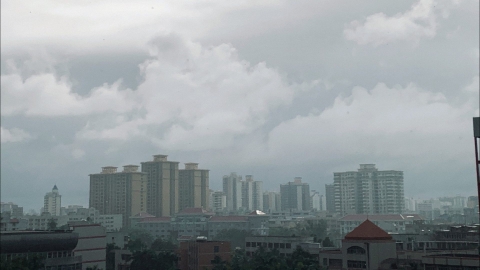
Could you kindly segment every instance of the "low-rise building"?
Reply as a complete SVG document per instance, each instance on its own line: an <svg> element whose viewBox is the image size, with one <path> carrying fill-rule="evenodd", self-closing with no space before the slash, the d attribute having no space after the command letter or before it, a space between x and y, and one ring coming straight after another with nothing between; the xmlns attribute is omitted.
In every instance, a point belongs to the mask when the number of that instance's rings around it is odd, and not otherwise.
<svg viewBox="0 0 480 270"><path fill-rule="evenodd" d="M1 232L0 237L0 257L3 264L18 258L28 258L29 256L36 255L44 259L45 269L63 269L82 270L82 255L74 252L79 240L79 235L71 231L10 231L8 232Z"/></svg>
<svg viewBox="0 0 480 270"><path fill-rule="evenodd" d="M247 256L252 256L256 251L259 247L263 247L268 250L277 249L281 255L292 254L298 246L306 247L305 244L308 243L313 243L313 237L287 236L253 236L245 238L245 249Z"/></svg>
<svg viewBox="0 0 480 270"><path fill-rule="evenodd" d="M180 242L179 250L177 252L179 257L178 264L178 269L186 269L197 270L212 269L214 260L218 257L222 261L230 262L231 258L231 251L230 242L222 241L207 241L202 238L190 241Z"/></svg>
<svg viewBox="0 0 480 270"><path fill-rule="evenodd" d="M98 269L105 269L106 265L106 231L104 227L99 224L93 224L86 221L80 221L76 222L71 222L68 224L70 228L74 232L78 234L78 242L74 250L75 255L82 255L82 269L85 270L89 267L98 267Z"/></svg>
<svg viewBox="0 0 480 270"><path fill-rule="evenodd" d="M333 249L320 251L320 264L328 269L380 269L380 266L384 260L396 257L396 244L392 237L386 232L369 220L366 220L346 235L342 241L342 247L339 249Z"/></svg>
<svg viewBox="0 0 480 270"><path fill-rule="evenodd" d="M401 215L403 214L377 215L372 215L356 214L354 215L347 215L343 217L339 220L340 230L340 234L343 236L350 232L366 220L368 219L383 230L392 233L405 233L408 225L414 224L414 222L424 219L419 215L415 214Z"/></svg>

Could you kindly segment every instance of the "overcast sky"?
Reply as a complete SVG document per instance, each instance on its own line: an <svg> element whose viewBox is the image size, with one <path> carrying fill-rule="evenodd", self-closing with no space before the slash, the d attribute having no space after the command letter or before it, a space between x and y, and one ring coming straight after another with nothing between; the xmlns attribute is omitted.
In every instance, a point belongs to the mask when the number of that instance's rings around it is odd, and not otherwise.
<svg viewBox="0 0 480 270"><path fill-rule="evenodd" d="M153 154L167 154L172 161L200 163L200 168L210 169L210 188L220 190L222 176L234 171L242 175L250 174L264 182L264 190L279 190L279 185L300 176L314 188L324 194L324 185L333 182L333 172L358 169L360 163L375 163L379 169L404 170L406 197L422 198L450 195L475 195L476 189L472 118L479 115L479 0L365 1L272 1L177 0L173 1L1 1L1 201L13 201L27 209L43 207L43 195L56 183L62 196L62 205L77 204L88 206L89 174L100 172L102 166L119 166L151 160Z"/></svg>

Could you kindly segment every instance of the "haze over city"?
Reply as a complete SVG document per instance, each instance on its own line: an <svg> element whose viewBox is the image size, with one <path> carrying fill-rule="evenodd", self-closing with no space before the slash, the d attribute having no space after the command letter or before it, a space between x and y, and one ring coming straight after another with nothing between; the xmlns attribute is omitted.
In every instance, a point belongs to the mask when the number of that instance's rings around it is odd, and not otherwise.
<svg viewBox="0 0 480 270"><path fill-rule="evenodd" d="M151 1L103 1L94 3L45 1L3 1L1 7L1 202L13 201L27 209L38 209L43 203L43 196L56 184L61 191L64 205L73 204L88 205L89 174L99 173L103 166L120 166L151 160L153 154L166 154L171 161L199 163L200 168L210 170L210 189L221 190L223 176L235 172L263 181L263 190L274 190L298 176L310 184L310 188L324 192L324 185L333 182L333 172L354 171L361 164L376 164L379 168L404 171L405 197L426 198L448 195L476 195L472 118L479 115L479 1L421 1L262 1L179 1L159 3Z"/></svg>

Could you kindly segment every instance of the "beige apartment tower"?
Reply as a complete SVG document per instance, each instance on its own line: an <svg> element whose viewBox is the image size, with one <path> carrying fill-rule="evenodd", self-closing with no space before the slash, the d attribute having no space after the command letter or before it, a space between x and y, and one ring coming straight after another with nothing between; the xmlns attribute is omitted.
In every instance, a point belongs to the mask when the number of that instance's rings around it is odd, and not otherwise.
<svg viewBox="0 0 480 270"><path fill-rule="evenodd" d="M158 217L167 216L171 216L178 212L178 196L179 162L171 161L167 161L167 155L153 155L153 161L143 162L141 164L141 171L146 174L147 186L147 212Z"/></svg>
<svg viewBox="0 0 480 270"><path fill-rule="evenodd" d="M185 169L179 170L179 211L180 211L186 208L202 208L208 211L209 207L209 170L198 169L198 163L185 163Z"/></svg>
<svg viewBox="0 0 480 270"><path fill-rule="evenodd" d="M122 172L117 172L117 167L110 166L102 167L102 173L90 174L90 189L89 206L99 210L100 214L123 214L123 226L127 228L129 217L130 217L146 210L147 202L147 194L146 190L147 184L145 175L137 170L139 166L135 165L125 165Z"/></svg>

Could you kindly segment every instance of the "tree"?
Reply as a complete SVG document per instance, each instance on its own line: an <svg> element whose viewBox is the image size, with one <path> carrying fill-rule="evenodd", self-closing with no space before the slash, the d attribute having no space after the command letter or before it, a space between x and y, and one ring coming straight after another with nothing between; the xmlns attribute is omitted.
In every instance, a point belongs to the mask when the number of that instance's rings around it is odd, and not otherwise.
<svg viewBox="0 0 480 270"><path fill-rule="evenodd" d="M325 238L322 242L322 246L325 247L334 247L334 243L331 241L329 237L325 237Z"/></svg>
<svg viewBox="0 0 480 270"><path fill-rule="evenodd" d="M144 230L140 229L129 229L128 233L130 240L130 241L139 240L143 243L148 247L150 247L153 241L153 238L151 234Z"/></svg>
<svg viewBox="0 0 480 270"><path fill-rule="evenodd" d="M157 254L151 250L145 250L141 251L138 251L132 254L132 261L130 265L130 270L152 270L156 269L169 270L174 270L176 267L177 257L174 253L170 252L160 252Z"/></svg>
<svg viewBox="0 0 480 270"><path fill-rule="evenodd" d="M319 270L321 269L319 264L317 260L316 261L316 256L309 253L304 250L300 247L296 247L298 248L287 258L287 263L288 269L303 270Z"/></svg>
<svg viewBox="0 0 480 270"><path fill-rule="evenodd" d="M174 251L178 248L177 247L173 242L166 240L160 239L162 238L157 238L151 245L151 249L154 251Z"/></svg>
<svg viewBox="0 0 480 270"><path fill-rule="evenodd" d="M52 218L51 218L48 223L47 226L48 226L48 230L55 230L57 227L57 222Z"/></svg>
<svg viewBox="0 0 480 270"><path fill-rule="evenodd" d="M219 256L215 256L214 259L213 261L212 259L212 263L213 267L212 270L227 270L228 268L228 263L220 258Z"/></svg>

